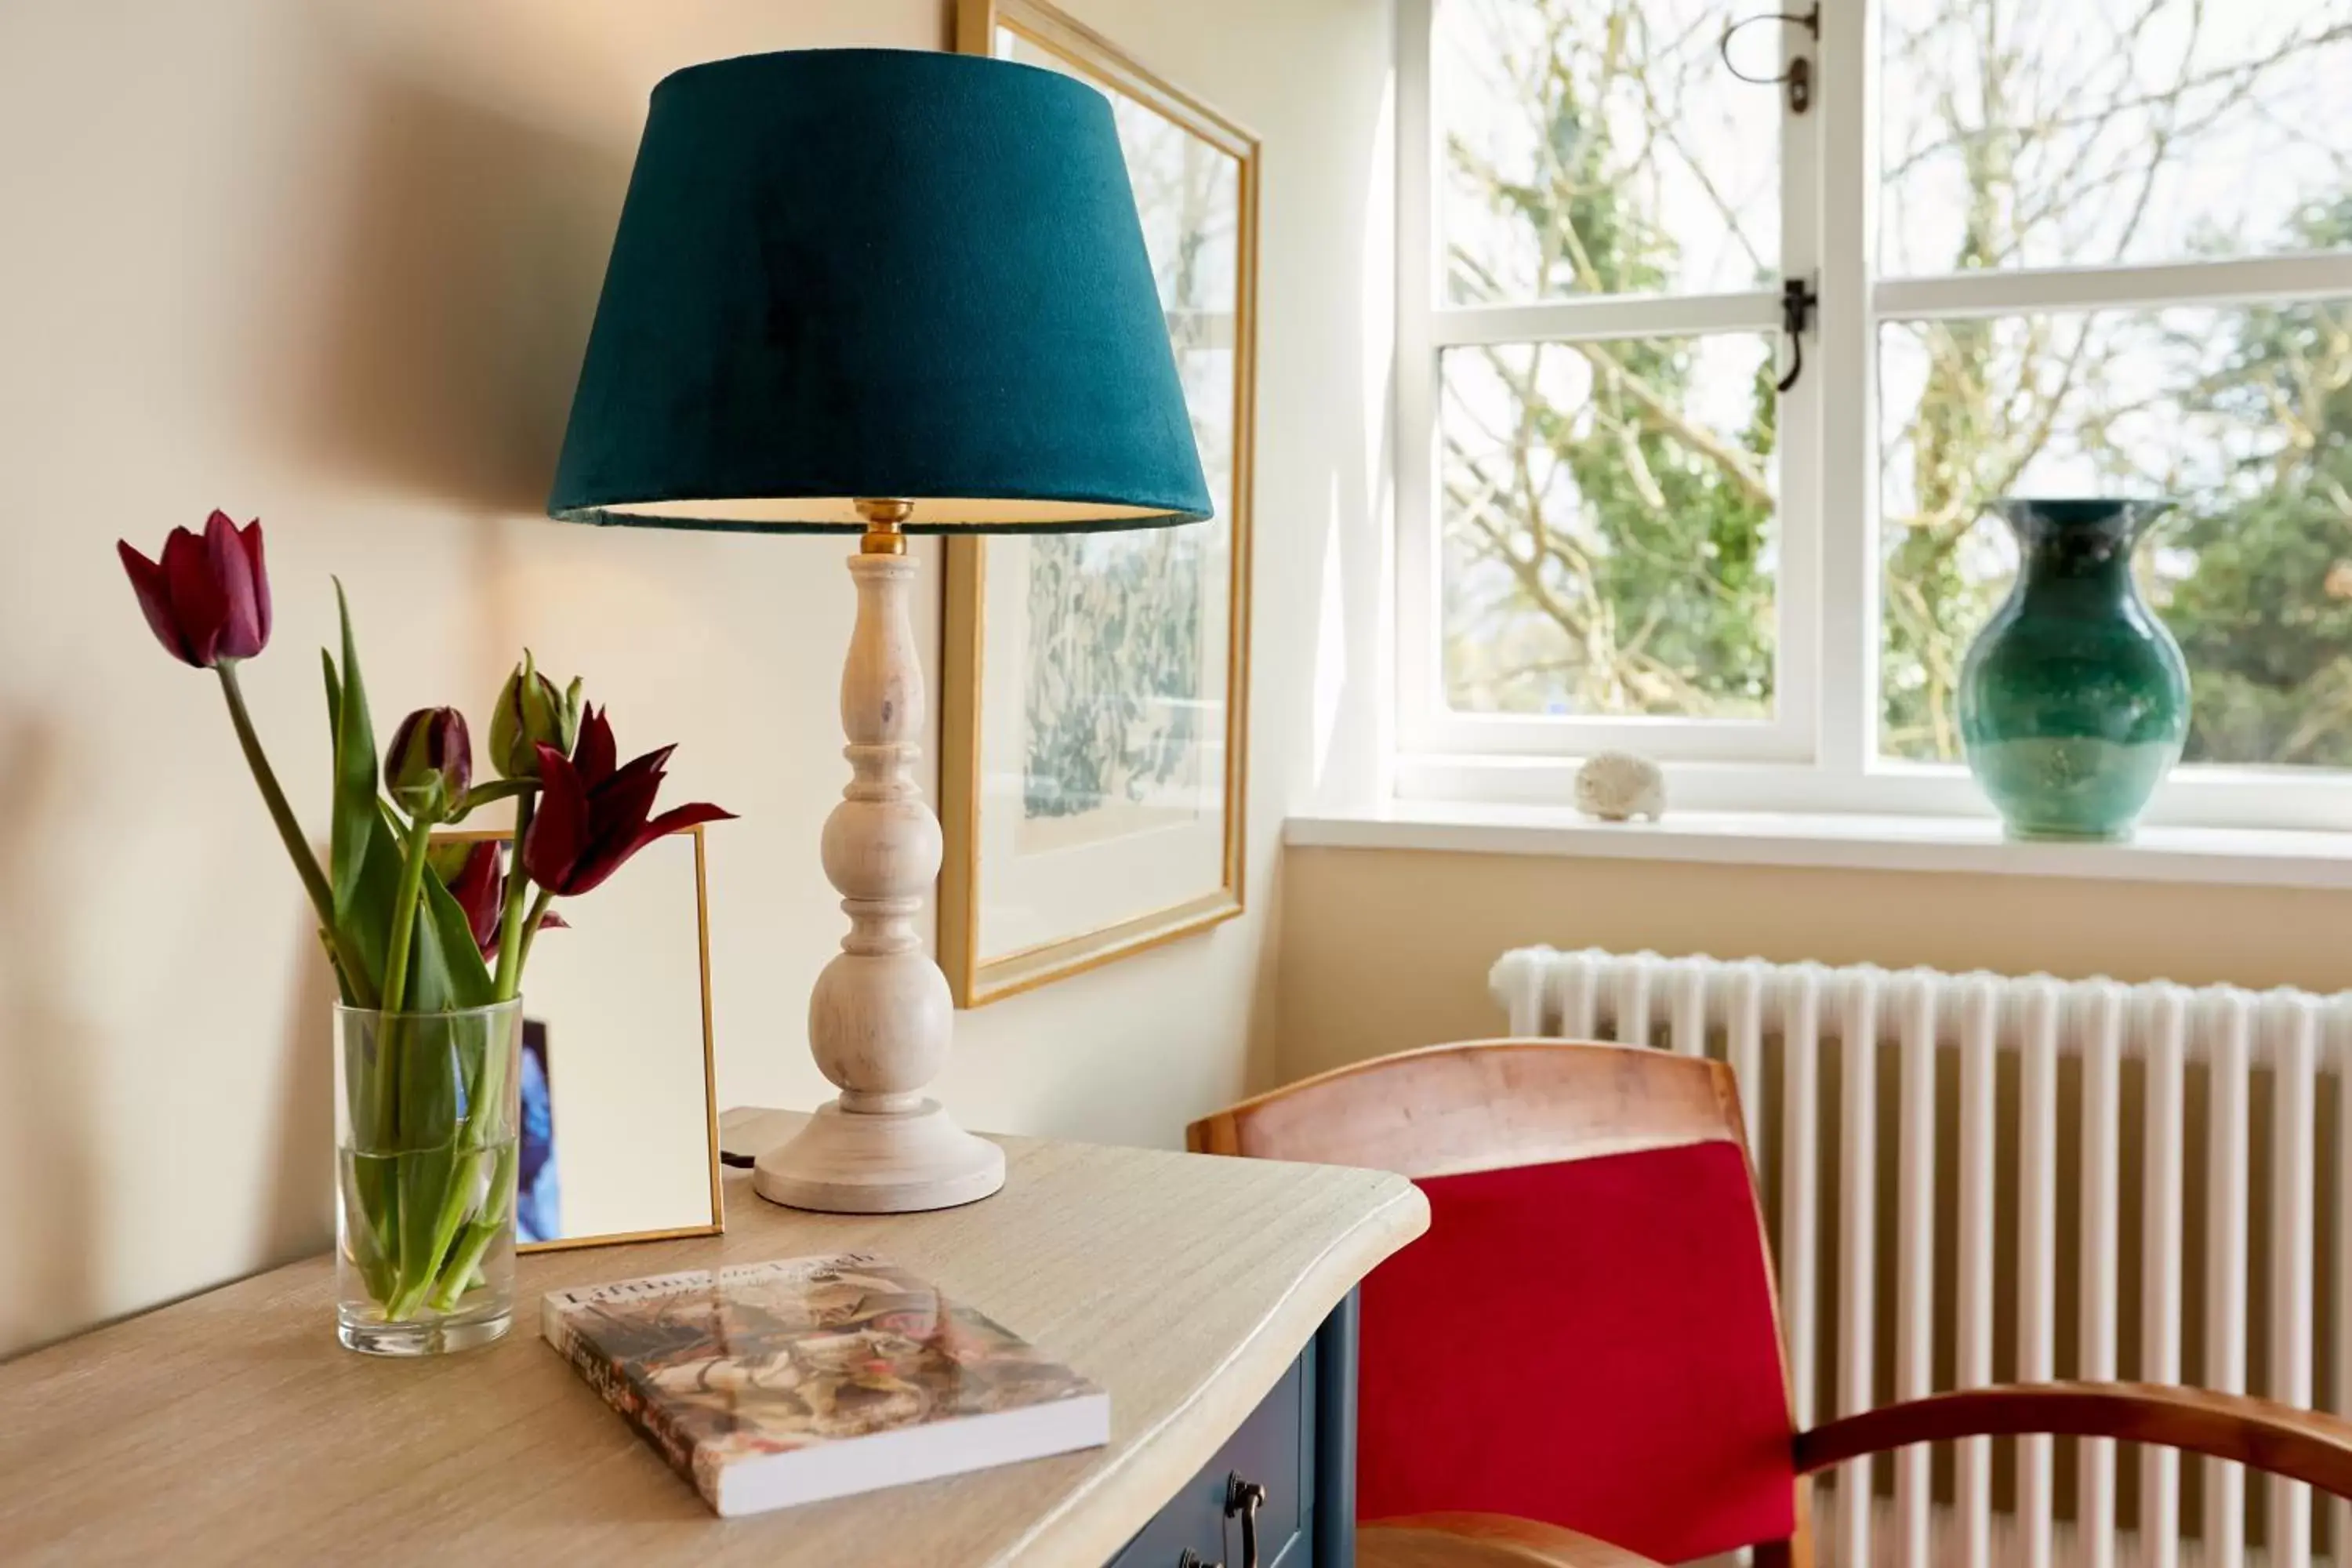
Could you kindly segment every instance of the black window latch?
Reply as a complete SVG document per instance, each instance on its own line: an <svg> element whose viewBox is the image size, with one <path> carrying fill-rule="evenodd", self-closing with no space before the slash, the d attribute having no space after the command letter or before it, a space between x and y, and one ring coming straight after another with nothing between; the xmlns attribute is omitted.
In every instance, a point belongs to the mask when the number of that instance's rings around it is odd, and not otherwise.
<svg viewBox="0 0 2352 1568"><path fill-rule="evenodd" d="M1791 278L1784 280L1782 288L1782 330L1789 339L1791 357L1790 367L1777 384L1777 391L1787 394L1797 382L1803 367L1802 348L1803 335L1810 330L1812 315L1820 301L1820 294L1802 279Z"/></svg>

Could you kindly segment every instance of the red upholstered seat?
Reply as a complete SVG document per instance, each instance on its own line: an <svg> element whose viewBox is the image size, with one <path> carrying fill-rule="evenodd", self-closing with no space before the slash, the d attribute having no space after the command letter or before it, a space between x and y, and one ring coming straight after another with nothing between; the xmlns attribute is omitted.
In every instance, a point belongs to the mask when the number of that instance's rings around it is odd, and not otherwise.
<svg viewBox="0 0 2352 1568"><path fill-rule="evenodd" d="M1360 1285L1359 1519L1389 1526L1362 1535L1398 1563L1596 1562L1591 1542L1671 1563L1752 1544L1759 1568L1813 1563L1809 1497L1797 1479L1915 1443L2042 1433L2165 1445L2352 1498L2352 1421L2240 1395L2149 1384L2072 1383L1967 1389L1871 1409L1797 1435L1787 1405L1772 1291L1733 1073L1726 1063L1640 1046L1507 1039L1440 1045L1353 1064L1265 1093L1192 1124L1187 1142L1196 1152L1366 1166L1413 1178L1429 1198L1431 1227ZM1541 1539L1575 1531L1583 1543Z"/></svg>
<svg viewBox="0 0 2352 1568"><path fill-rule="evenodd" d="M1361 1288L1359 1516L1368 1521L1451 1510L1497 1513L1561 1524L1670 1563L1789 1536L1794 1525L1791 1435L1769 1276L1744 1151L1731 1142L1711 1142L1422 1180L1433 1211L1429 1233L1376 1269Z"/></svg>

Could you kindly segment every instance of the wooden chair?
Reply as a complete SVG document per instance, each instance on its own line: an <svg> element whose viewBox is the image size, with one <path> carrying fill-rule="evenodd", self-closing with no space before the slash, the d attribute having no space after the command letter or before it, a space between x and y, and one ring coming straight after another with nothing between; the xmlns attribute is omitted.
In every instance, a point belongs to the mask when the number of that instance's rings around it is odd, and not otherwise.
<svg viewBox="0 0 2352 1568"><path fill-rule="evenodd" d="M2040 1433L2150 1442L2244 1464L2352 1497L2352 1422L2244 1397L2153 1385L2067 1384L1973 1389L1885 1407L1800 1433L1791 1424L1774 1283L1733 1078L1723 1064L1639 1047L1525 1039L1433 1047L1340 1068L1245 1101L1192 1124L1187 1139L1195 1152L1377 1167L1415 1179L1432 1202L1431 1231L1376 1270L1361 1289L1359 1563L1364 1568L1633 1568L1753 1545L1763 1568L1812 1563L1805 1477L1850 1459L1927 1440Z"/></svg>

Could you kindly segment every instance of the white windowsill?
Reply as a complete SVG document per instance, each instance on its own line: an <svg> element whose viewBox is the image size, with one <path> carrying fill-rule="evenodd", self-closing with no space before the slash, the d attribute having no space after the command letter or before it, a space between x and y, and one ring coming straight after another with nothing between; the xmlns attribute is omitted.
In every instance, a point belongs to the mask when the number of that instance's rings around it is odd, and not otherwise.
<svg viewBox="0 0 2352 1568"><path fill-rule="evenodd" d="M1923 872L1949 872L2352 890L2352 832L2144 826L2128 845L2010 842L1990 818L1675 811L1661 823L1601 824L1561 807L1409 801L1370 814L1293 816L1286 824L1285 843L1296 847L1414 850Z"/></svg>

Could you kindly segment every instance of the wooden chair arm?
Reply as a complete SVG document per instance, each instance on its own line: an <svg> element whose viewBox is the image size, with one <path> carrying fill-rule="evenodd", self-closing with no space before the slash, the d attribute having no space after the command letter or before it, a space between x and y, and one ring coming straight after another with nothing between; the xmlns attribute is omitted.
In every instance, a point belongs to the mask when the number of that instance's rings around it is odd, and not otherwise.
<svg viewBox="0 0 2352 1568"><path fill-rule="evenodd" d="M1921 1442L1975 1436L2047 1435L2105 1437L2162 1446L2238 1462L2352 1499L2352 1421L2256 1398L2179 1387L2147 1384L2069 1383L1989 1387L1943 1394L1852 1415L1798 1436L1794 1448L1796 1469L1803 1475L1857 1458Z"/></svg>
<svg viewBox="0 0 2352 1568"><path fill-rule="evenodd" d="M1466 1512L1443 1512L1381 1520L1360 1525L1354 1568L1661 1568L1653 1560L1561 1527L1516 1517Z"/></svg>

